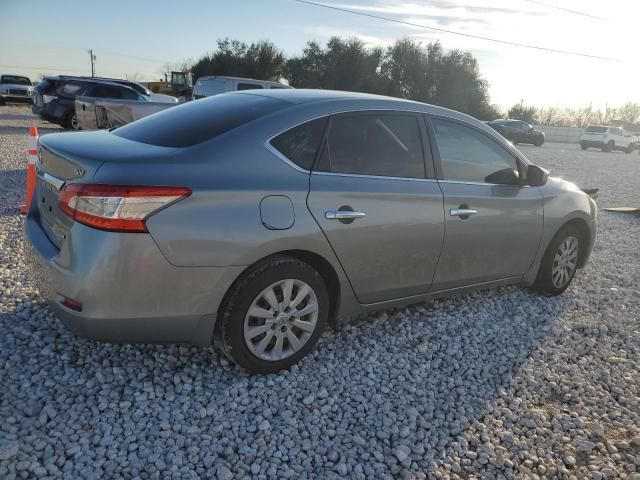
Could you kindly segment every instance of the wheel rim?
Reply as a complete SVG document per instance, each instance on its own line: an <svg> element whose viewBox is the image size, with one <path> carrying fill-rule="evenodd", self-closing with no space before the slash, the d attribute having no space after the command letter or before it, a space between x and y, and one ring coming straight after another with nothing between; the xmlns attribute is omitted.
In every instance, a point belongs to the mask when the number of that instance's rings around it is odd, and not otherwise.
<svg viewBox="0 0 640 480"><path fill-rule="evenodd" d="M577 266L579 243L578 239L573 236L568 236L563 240L558 249L554 258L552 270L552 283L557 288L563 288L569 283L575 271Z"/></svg>
<svg viewBox="0 0 640 480"><path fill-rule="evenodd" d="M72 129L77 130L79 129L79 125L78 120L76 115L74 114L71 118L71 123Z"/></svg>
<svg viewBox="0 0 640 480"><path fill-rule="evenodd" d="M245 317L244 326L244 336L245 342L252 354L261 359L269 361L275 361L287 358L299 351L309 340L315 331L318 319L319 309L317 297L313 289L306 283L298 279L284 279L270 285L259 293L254 299Z"/></svg>

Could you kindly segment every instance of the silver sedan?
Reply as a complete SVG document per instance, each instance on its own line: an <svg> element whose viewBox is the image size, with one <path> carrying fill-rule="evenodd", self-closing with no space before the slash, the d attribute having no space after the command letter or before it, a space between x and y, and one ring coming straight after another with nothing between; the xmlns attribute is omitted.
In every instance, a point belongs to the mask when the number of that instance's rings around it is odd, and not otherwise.
<svg viewBox="0 0 640 480"><path fill-rule="evenodd" d="M264 90L224 94L174 107L112 131L52 134L40 139L37 190L25 223L26 253L41 292L72 331L96 340L119 342L182 342L200 345L218 344L233 361L252 372L274 372L296 363L313 348L326 325L340 317L419 302L454 293L509 284L534 285L547 294L561 294L590 256L595 237L597 208L593 200L569 182L551 177L485 124L458 112L414 102L364 94L307 90Z"/></svg>

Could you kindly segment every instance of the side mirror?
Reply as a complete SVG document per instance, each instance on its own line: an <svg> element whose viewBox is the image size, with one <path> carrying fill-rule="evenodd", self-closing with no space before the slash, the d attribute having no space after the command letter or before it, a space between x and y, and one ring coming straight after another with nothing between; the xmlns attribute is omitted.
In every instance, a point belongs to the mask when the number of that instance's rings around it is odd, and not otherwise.
<svg viewBox="0 0 640 480"><path fill-rule="evenodd" d="M542 168L536 165L528 165L527 170L527 181L528 185L533 186L542 186L546 184L549 175L549 171Z"/></svg>
<svg viewBox="0 0 640 480"><path fill-rule="evenodd" d="M495 172L491 174L485 178L485 182L493 184L508 185L520 185L519 172L514 169L507 168Z"/></svg>

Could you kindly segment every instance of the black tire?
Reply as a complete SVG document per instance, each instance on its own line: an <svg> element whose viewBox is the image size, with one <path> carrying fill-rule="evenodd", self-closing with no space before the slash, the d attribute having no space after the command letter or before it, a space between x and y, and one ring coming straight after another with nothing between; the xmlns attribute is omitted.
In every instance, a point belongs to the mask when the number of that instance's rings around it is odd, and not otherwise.
<svg viewBox="0 0 640 480"><path fill-rule="evenodd" d="M266 258L241 275L231 288L220 310L216 329L217 341L226 357L251 373L272 373L288 368L299 361L313 349L324 329L327 322L330 302L326 285L322 277L313 267L293 257L280 255ZM284 359L272 361L260 358L252 352L245 341L244 330L245 317L254 300L267 288L274 283L285 279L296 279L305 282L315 293L318 305L318 316L315 329L300 349Z"/></svg>
<svg viewBox="0 0 640 480"><path fill-rule="evenodd" d="M633 153L631 152L635 149L634 148L633 144L631 144L625 149L625 153L628 154Z"/></svg>
<svg viewBox="0 0 640 480"><path fill-rule="evenodd" d="M77 131L80 130L80 126L79 126L75 112L76 111L70 111L65 118L64 124L64 128Z"/></svg>
<svg viewBox="0 0 640 480"><path fill-rule="evenodd" d="M611 152L615 147L615 143L612 141L610 141L602 147L602 151L605 152Z"/></svg>
<svg viewBox="0 0 640 480"><path fill-rule="evenodd" d="M579 259L582 239L580 233L576 227L569 225L562 228L557 232L547 249L542 260L535 283L535 287L548 295L554 296L563 293L571 283L577 270L577 264L565 284L558 286L554 284L552 277L555 256L563 242L569 237L574 237L578 240L577 255L577 259Z"/></svg>
<svg viewBox="0 0 640 480"><path fill-rule="evenodd" d="M534 142L534 146L537 147L539 147L543 145L544 141L542 140L537 140Z"/></svg>
<svg viewBox="0 0 640 480"><path fill-rule="evenodd" d="M587 150L588 146L586 144L582 143L580 145L582 150Z"/></svg>

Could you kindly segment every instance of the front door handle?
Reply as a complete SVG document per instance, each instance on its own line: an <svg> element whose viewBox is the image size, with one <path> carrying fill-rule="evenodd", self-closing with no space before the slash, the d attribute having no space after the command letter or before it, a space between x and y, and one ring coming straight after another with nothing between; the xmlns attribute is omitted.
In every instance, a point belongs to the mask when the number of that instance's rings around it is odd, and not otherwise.
<svg viewBox="0 0 640 480"><path fill-rule="evenodd" d="M472 215L474 215L478 213L478 211L473 209L465 208L454 208L449 211L451 216L457 216L463 219L465 219Z"/></svg>
<svg viewBox="0 0 640 480"><path fill-rule="evenodd" d="M348 210L338 210L336 211L325 211L325 219L336 220L353 220L364 217L367 215L363 212Z"/></svg>

